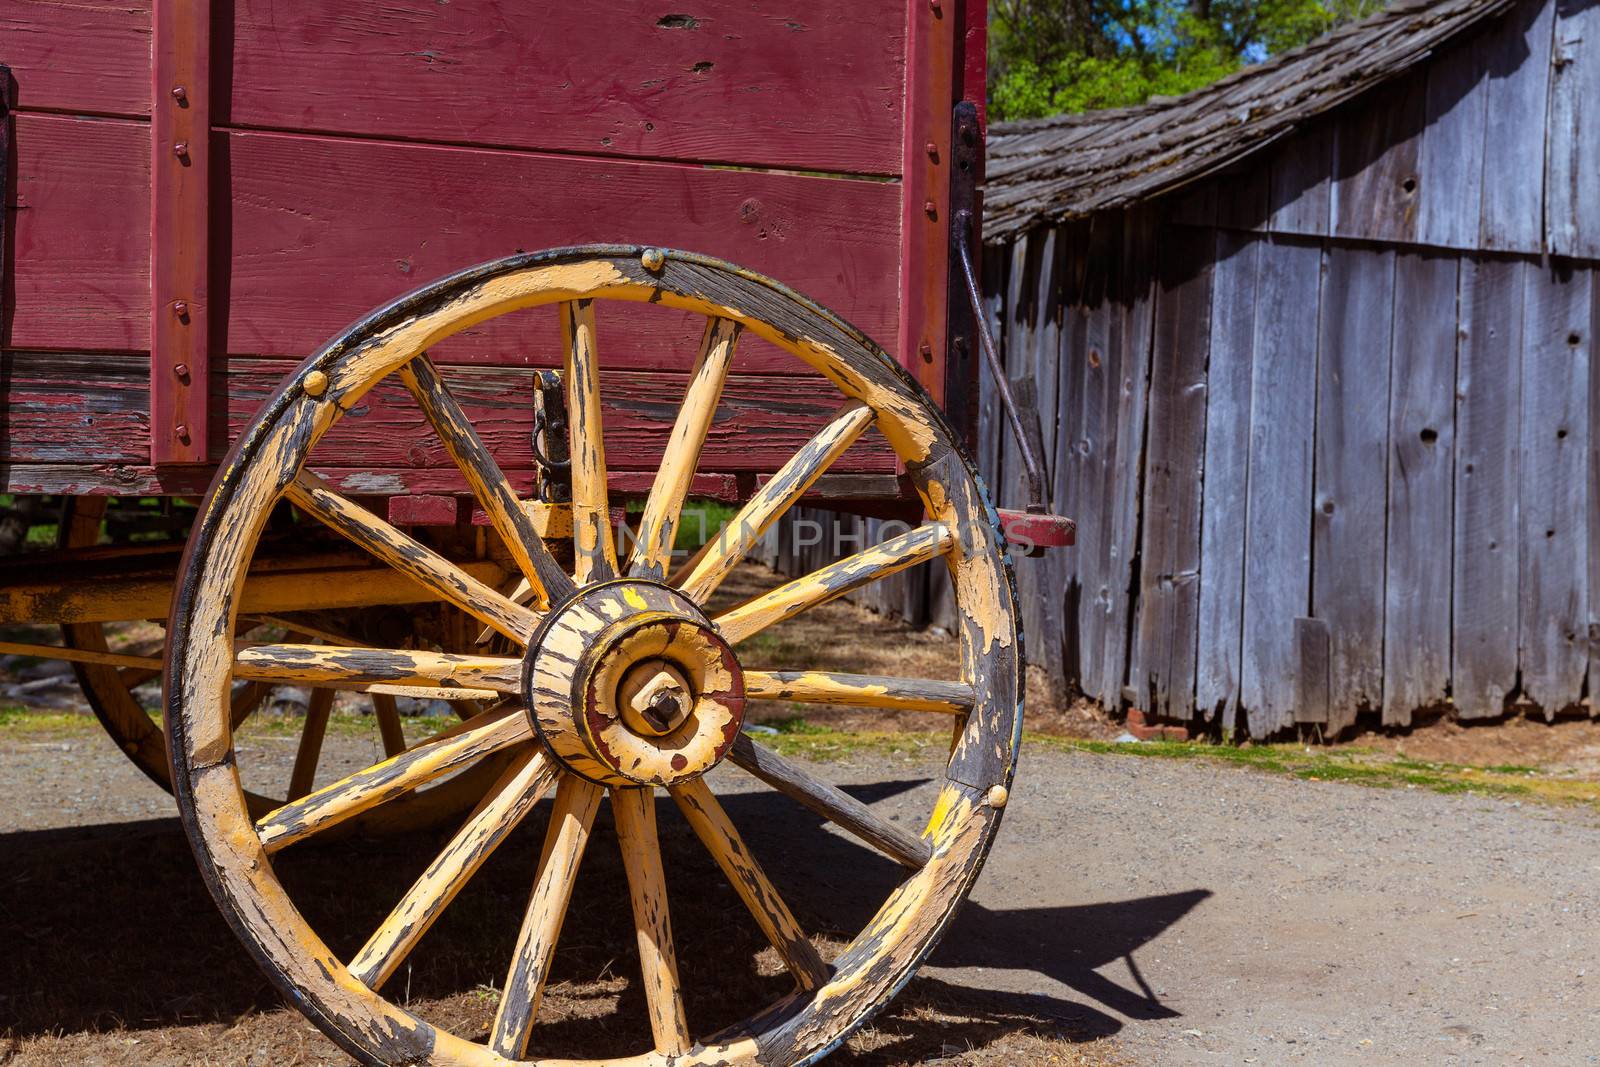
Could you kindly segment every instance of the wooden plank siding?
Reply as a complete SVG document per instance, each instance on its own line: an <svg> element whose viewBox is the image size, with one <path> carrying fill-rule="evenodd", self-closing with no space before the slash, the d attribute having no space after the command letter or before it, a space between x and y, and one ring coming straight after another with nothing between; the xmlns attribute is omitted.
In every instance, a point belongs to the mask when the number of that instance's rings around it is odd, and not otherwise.
<svg viewBox="0 0 1600 1067"><path fill-rule="evenodd" d="M1300 724L1334 737L1361 721L1401 727L1440 713L1483 719L1517 708L1557 715L1591 706L1600 620L1592 591L1600 581L1600 447L1593 428L1600 378L1591 356L1600 272L1587 265L1376 244L1155 223L1119 213L1054 230L1055 266L1047 271L1017 244L995 252L1010 267L991 276L1004 296L1008 374L1048 374L1039 361L1057 352L1057 408L1042 411L1047 437L1054 432L1053 505L1079 522L1078 545L1044 558L1017 561L1029 657L1063 699L1080 696L1222 731L1270 737ZM1005 506L1020 506L1021 475L986 371L980 461ZM920 587L854 594L855 602L917 624L934 623L931 593ZM1038 333L1037 309L1049 307L1053 288L1060 332Z"/></svg>
<svg viewBox="0 0 1600 1067"><path fill-rule="evenodd" d="M1272 238L1262 243L1252 358L1252 395L1242 627L1242 664L1240 694L1251 736L1268 736L1294 723L1296 646L1293 619L1307 615L1311 600L1311 514L1313 499L1313 458L1318 328L1323 252L1321 244Z"/></svg>
<svg viewBox="0 0 1600 1067"><path fill-rule="evenodd" d="M1254 338L1260 240L1248 234L1218 230L1216 237L1205 443L1196 688L1198 713L1232 730L1238 708L1241 671L1242 605L1246 535Z"/></svg>
<svg viewBox="0 0 1600 1067"><path fill-rule="evenodd" d="M1451 678L1451 600L1442 591L1450 590L1457 355L1457 304L1460 263L1454 256L1405 251L1396 255L1393 343L1388 406L1389 429L1385 571L1383 724L1409 726L1415 711L1432 711L1446 702Z"/></svg>
<svg viewBox="0 0 1600 1067"><path fill-rule="evenodd" d="M1519 581L1519 420L1525 286L1522 275L1533 267L1519 260L1485 257L1463 267L1460 300L1461 339L1457 383L1457 438L1453 578L1452 692L1457 715L1468 719L1500 716L1516 688Z"/></svg>
<svg viewBox="0 0 1600 1067"><path fill-rule="evenodd" d="M1333 244L1328 251L1320 305L1317 371L1311 615L1325 623L1328 635L1328 716L1323 720L1333 736L1352 724L1359 711L1379 708L1383 691L1385 537L1391 346L1394 317L1394 254L1390 249Z"/></svg>
<svg viewBox="0 0 1600 1067"><path fill-rule="evenodd" d="M1586 480L1592 416L1588 408L1592 282L1590 272L1559 261L1550 267L1525 270L1519 491L1521 496L1519 658L1523 696L1550 718L1575 706L1582 697L1588 665L1587 511L1589 494Z"/></svg>
<svg viewBox="0 0 1600 1067"><path fill-rule="evenodd" d="M1211 310L1213 241L1207 232L1176 227L1161 244L1150 376L1139 586L1129 681L1139 707L1165 717L1187 719L1192 716L1200 567L1201 484L1206 422L1206 348Z"/></svg>

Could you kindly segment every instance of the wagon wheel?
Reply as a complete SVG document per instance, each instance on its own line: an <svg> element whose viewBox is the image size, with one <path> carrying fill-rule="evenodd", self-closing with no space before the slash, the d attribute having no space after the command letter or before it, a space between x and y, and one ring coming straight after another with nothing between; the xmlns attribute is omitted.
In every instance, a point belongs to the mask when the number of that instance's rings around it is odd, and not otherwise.
<svg viewBox="0 0 1600 1067"><path fill-rule="evenodd" d="M1005 805L1020 729L1014 591L992 512L950 431L918 387L880 350L834 317L778 284L706 257L630 247L597 246L513 257L452 276L371 315L306 362L265 407L220 471L195 528L172 619L167 710L179 804L202 870L235 930L279 987L332 1038L365 1062L497 1064L526 1057L553 951L600 801L609 796L628 878L654 1050L603 1062L636 1064L791 1063L813 1060L835 1046L899 988L933 945L974 879ZM339 653L296 645L252 649L238 658L288 678L403 679L489 687L527 702L487 714L252 821L241 796L226 708L233 649L214 638L233 621L232 591L266 513L281 495L508 637L524 655L435 656L398 650ZM575 574L560 566L425 352L448 335L499 314L549 304L562 322L572 462ZM306 471L314 444L370 387L395 373L445 445L521 569L527 605L482 586ZM357 953L341 960L300 913L274 869L274 856L358 813L491 753L513 753L513 763ZM750 331L817 369L845 396L837 415L745 504L729 533L686 574L666 580L673 533L740 333ZM945 712L965 721L924 834L917 838L740 733L746 698L765 698ZM740 642L836 596L937 556L949 567L960 609L960 682L760 671L739 662ZM701 777L726 758L910 868L870 923L827 964ZM632 550L619 552L610 529L596 357L596 302L653 302L707 317L704 339ZM492 1026L483 1034L453 1034L385 998L385 982L540 796L553 792L553 811ZM684 1011L651 797L663 786L793 975L794 991L747 1021L697 1039ZM701 605L758 537L872 423L903 461L933 521L709 618Z"/></svg>
<svg viewBox="0 0 1600 1067"><path fill-rule="evenodd" d="M150 712L159 707L159 692L151 693L152 682L159 681L163 636L124 658L135 662L116 664L73 662L72 667L88 702L111 740L156 784L171 792L171 771L164 731ZM317 777L322 745L337 690L333 688L312 689L297 741L294 765L270 793L252 791L245 794L253 812L264 813L311 791ZM475 781L451 782L408 798L402 812L384 820L367 820L366 830L385 824L396 829L414 829L463 812L476 801L474 794L494 780L485 772ZM66 500L57 541L64 550L87 549L98 544L107 502L105 497L73 497ZM266 629L289 630L304 639L339 645L359 644L355 639L291 612L284 616L243 618L234 631L243 640ZM370 693L373 723L386 753L393 756L407 747L395 692ZM237 728L270 702L277 687L269 681L236 681L228 698L232 727ZM78 650L101 653L111 652L106 624L95 622L63 623L64 644ZM475 699L457 699L454 706L477 709Z"/></svg>

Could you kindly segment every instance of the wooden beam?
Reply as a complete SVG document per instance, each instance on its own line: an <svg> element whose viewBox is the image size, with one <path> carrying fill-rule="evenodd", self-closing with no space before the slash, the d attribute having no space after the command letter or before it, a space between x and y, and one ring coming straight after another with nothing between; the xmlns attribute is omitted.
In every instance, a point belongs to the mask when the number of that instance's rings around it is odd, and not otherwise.
<svg viewBox="0 0 1600 1067"><path fill-rule="evenodd" d="M101 622L165 618L169 608L174 580L171 575L112 578L75 579L58 575L52 580L0 587L0 624ZM253 575L246 580L239 605L241 615L431 602L440 598L396 570L380 565L334 568ZM487 586L498 586L506 581L506 570L491 561L455 562L457 569Z"/></svg>
<svg viewBox="0 0 1600 1067"><path fill-rule="evenodd" d="M153 465L203 463L207 456L208 294L208 162L211 127L209 112L210 4L205 0L155 0L152 12L151 233L150 289L151 293L150 454Z"/></svg>

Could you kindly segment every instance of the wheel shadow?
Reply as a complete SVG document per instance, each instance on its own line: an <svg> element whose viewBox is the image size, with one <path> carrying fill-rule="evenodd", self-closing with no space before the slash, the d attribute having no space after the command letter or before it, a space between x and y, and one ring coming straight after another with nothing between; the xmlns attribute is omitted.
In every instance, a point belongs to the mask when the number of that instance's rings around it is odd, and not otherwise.
<svg viewBox="0 0 1600 1067"><path fill-rule="evenodd" d="M15 1039L37 1035L228 1023L282 1006L274 988L254 967L205 890L176 819L0 835L0 1033ZM1018 1031L1070 1041L1094 1040L1120 1030L1120 1017L1147 1019L1174 1015L1139 978L1132 956L1210 894L1199 891L1085 906L965 907L931 961L939 967L1034 971L1075 992L1076 998L967 985L948 974L918 976L875 1022L870 1051L845 1052L837 1062L896 1063L987 1045ZM541 1056L599 1056L649 1045L625 880L608 814L602 811L584 861L554 962L547 1007L535 1032ZM790 985L737 898L664 796L657 807L675 933L691 1029L704 1035L749 1015L785 993ZM416 1010L469 1037L493 1015L484 993L501 987L543 835L545 803L491 858L395 977ZM765 792L723 795L724 805L798 917L826 946L841 944L864 926L905 872L781 797ZM415 834L290 850L275 861L281 878L314 928L342 958L350 958L448 836ZM887 801L927 783L910 779L848 790L868 803ZM1126 959L1140 989L1126 989L1098 974L1099 967Z"/></svg>

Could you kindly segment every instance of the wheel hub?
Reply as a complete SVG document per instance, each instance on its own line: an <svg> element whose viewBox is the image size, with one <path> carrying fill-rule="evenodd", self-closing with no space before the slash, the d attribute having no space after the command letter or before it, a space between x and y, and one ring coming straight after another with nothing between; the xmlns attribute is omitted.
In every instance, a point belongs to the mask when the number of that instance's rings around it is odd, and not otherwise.
<svg viewBox="0 0 1600 1067"><path fill-rule="evenodd" d="M656 582L624 579L591 586L549 614L532 643L524 665L523 688L531 720L548 750L576 774L606 785L669 785L702 775L726 755L742 725L745 703L742 672L733 652L695 603L677 591Z"/></svg>

